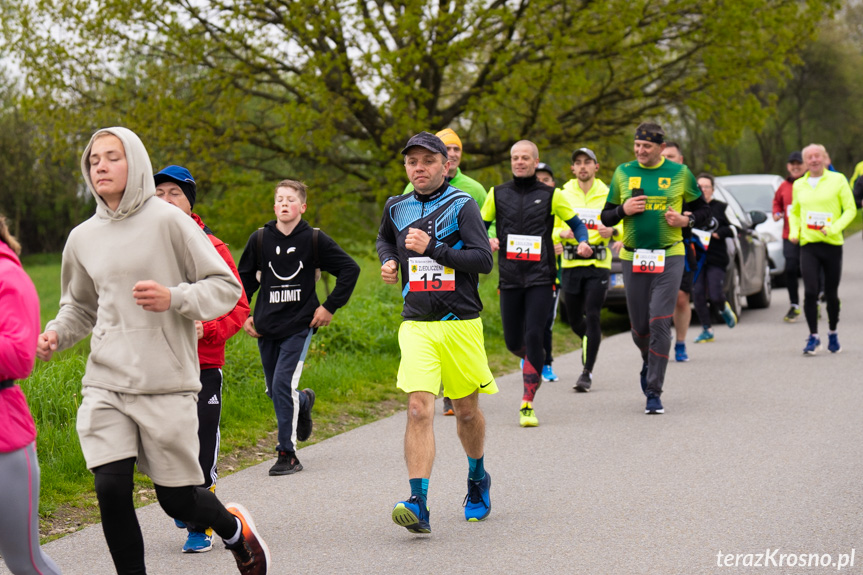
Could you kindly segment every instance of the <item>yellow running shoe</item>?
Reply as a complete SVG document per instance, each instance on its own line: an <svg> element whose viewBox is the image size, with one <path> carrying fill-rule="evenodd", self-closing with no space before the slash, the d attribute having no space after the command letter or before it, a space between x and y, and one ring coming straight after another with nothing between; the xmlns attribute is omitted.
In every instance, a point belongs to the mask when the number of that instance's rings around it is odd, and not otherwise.
<svg viewBox="0 0 863 575"><path fill-rule="evenodd" d="M535 427L539 425L539 422L531 403L526 401L524 401L520 409L520 427Z"/></svg>

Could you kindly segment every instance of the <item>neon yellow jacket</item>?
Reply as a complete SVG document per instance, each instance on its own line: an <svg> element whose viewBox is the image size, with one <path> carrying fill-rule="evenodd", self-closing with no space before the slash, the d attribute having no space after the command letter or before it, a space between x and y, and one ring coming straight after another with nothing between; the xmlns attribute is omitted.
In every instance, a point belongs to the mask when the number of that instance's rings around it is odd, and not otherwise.
<svg viewBox="0 0 863 575"><path fill-rule="evenodd" d="M856 207L852 192L843 174L825 170L816 187L812 187L808 181L809 171L793 183L793 198L789 220L789 239L798 238L801 245L817 242L839 245L844 243L843 231L856 215ZM821 225L829 232L825 235L822 231Z"/></svg>
<svg viewBox="0 0 863 575"><path fill-rule="evenodd" d="M853 187L859 177L863 175L863 160L856 165L853 173L849 181L851 187Z"/></svg>
<svg viewBox="0 0 863 575"><path fill-rule="evenodd" d="M595 178L592 186L586 195L578 185L578 180L574 178L568 181L560 190L566 199L588 228L588 244L593 245L608 245L611 240L602 237L596 229L591 229L593 222L600 223L598 214L605 206L608 193L608 188L599 178ZM612 258L611 250L607 250L604 260L586 259L569 260L561 257L561 268L567 268L593 266L610 269ZM555 220L552 236L553 242L557 243L577 245L578 241L574 239L563 239L559 236L562 232L571 228L557 216ZM622 238L622 222L615 226L616 232L614 237ZM597 211L595 218L590 214L579 211L585 208Z"/></svg>

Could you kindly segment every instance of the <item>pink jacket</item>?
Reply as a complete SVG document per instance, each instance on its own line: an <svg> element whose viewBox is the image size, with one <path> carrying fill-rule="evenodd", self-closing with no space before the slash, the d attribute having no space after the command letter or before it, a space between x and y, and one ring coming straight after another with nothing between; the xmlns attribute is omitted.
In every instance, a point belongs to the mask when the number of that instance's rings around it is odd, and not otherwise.
<svg viewBox="0 0 863 575"><path fill-rule="evenodd" d="M23 269L17 256L4 242L0 241L0 381L26 379L33 368L38 335L40 327L39 300L34 285ZM33 442L36 436L35 426L24 395L19 386L0 389L0 452L15 451Z"/></svg>

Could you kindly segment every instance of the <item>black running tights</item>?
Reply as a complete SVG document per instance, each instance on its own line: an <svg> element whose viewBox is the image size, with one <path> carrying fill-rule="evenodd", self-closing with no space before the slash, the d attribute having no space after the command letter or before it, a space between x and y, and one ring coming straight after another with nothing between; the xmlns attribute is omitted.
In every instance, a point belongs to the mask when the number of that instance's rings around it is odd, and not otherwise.
<svg viewBox="0 0 863 575"><path fill-rule="evenodd" d="M526 358L538 374L542 370L545 354L543 343L547 320L554 301L554 287L551 284L526 288L500 289L500 304L505 343L509 351L518 357Z"/></svg>
<svg viewBox="0 0 863 575"><path fill-rule="evenodd" d="M583 338L587 335L587 343L582 354L583 365L588 371L592 372L597 358L601 340L601 327L600 318L601 310L607 295L607 282L604 287L595 281L595 285L585 285L583 290L579 293L563 292L571 328L584 344Z"/></svg>
<svg viewBox="0 0 863 575"><path fill-rule="evenodd" d="M800 251L802 274L804 286L804 312L809 329L812 334L818 333L818 309L819 279L822 271L824 275L823 285L824 297L826 301L829 327L831 331L836 330L839 319L840 304L838 294L838 287L841 279L843 250L841 245L833 245L820 242L814 242L802 246Z"/></svg>
<svg viewBox="0 0 863 575"><path fill-rule="evenodd" d="M128 458L94 468L95 488L100 508L103 531L118 575L146 575L143 539L135 511L133 499L133 474L135 458ZM237 520L209 490L194 486L170 487L155 485L156 495L163 510L170 516L185 522L211 526L220 537L228 539L237 533Z"/></svg>

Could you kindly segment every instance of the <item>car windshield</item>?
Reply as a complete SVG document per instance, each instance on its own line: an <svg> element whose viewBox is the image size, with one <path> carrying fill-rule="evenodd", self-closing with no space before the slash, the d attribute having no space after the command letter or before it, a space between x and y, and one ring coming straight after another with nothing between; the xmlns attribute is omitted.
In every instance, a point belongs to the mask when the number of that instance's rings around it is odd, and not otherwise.
<svg viewBox="0 0 863 575"><path fill-rule="evenodd" d="M757 210L769 213L772 211L772 204L775 192L774 187L770 184L735 183L735 184L724 183L723 185L731 192L747 212Z"/></svg>

